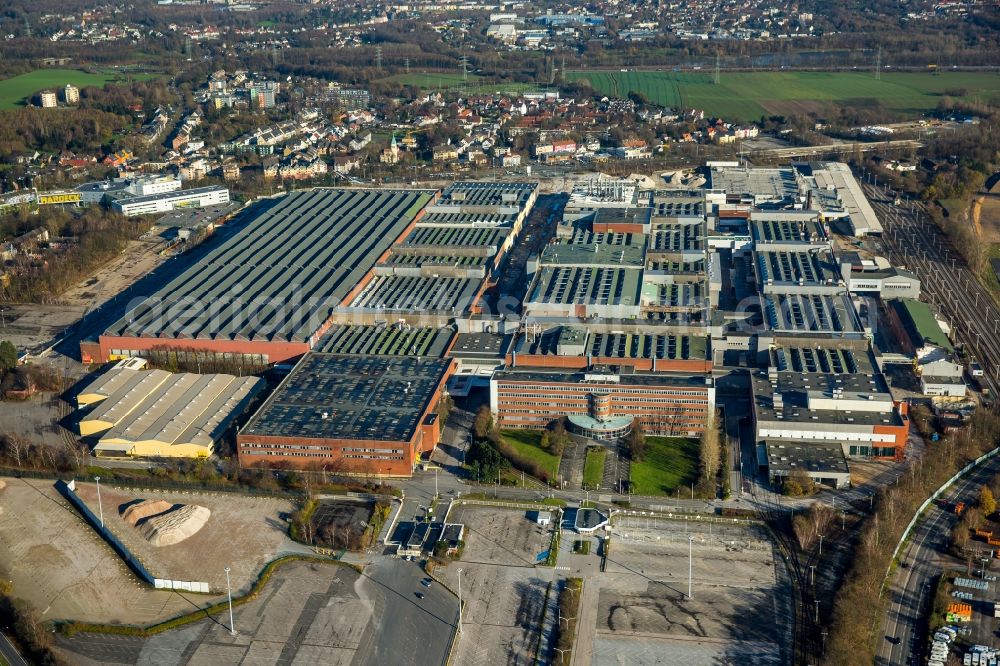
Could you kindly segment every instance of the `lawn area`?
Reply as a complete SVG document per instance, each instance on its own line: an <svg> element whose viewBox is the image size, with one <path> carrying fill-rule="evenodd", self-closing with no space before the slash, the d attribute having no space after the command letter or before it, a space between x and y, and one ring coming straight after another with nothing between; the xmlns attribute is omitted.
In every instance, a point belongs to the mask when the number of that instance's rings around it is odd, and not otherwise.
<svg viewBox="0 0 1000 666"><path fill-rule="evenodd" d="M858 106L880 104L887 108L908 116L916 116L935 108L946 90L964 89L966 94L958 99L969 101L976 97L988 100L1000 96L1000 74L991 72L939 72L883 73L881 80L875 80L870 72L743 72L723 73L717 86L712 74L699 72L618 71L567 71L568 79L588 79L595 90L603 94L624 97L631 91L642 92L653 102L669 107L702 109L709 115L738 120L755 120L764 115L814 111L822 112L825 103L830 101Z"/></svg>
<svg viewBox="0 0 1000 666"><path fill-rule="evenodd" d="M381 80L417 87L427 91L454 89L469 94L486 94L490 93L505 94L518 94L540 90L539 86L529 83L507 82L496 82L470 73L466 80L460 72L412 72L408 74L398 74Z"/></svg>
<svg viewBox="0 0 1000 666"><path fill-rule="evenodd" d="M603 479L605 461L607 454L607 449L600 447L588 447L586 453L583 478L584 487L590 489L596 489Z"/></svg>
<svg viewBox="0 0 1000 666"><path fill-rule="evenodd" d="M631 493L638 495L670 495L679 487L686 487L695 482L697 478L699 443L694 439L675 437L660 437L646 436L646 457L642 462L633 462L631 466Z"/></svg>
<svg viewBox="0 0 1000 666"><path fill-rule="evenodd" d="M560 457L554 455L540 446L542 432L533 430L503 430L501 434L502 440L513 449L519 455L534 462L547 473L550 479L554 480L558 479L558 473Z"/></svg>
<svg viewBox="0 0 1000 666"><path fill-rule="evenodd" d="M81 88L88 86L100 86L123 79L122 74L109 69L98 73L90 73L79 70L41 69L0 81L0 109L14 108L23 104L25 99L45 89L59 90L69 83ZM148 74L135 74L130 77L139 80L147 79L153 76Z"/></svg>
<svg viewBox="0 0 1000 666"><path fill-rule="evenodd" d="M949 218L955 216L960 216L963 212L967 204L966 200L960 199L940 199L938 201L945 210Z"/></svg>
<svg viewBox="0 0 1000 666"><path fill-rule="evenodd" d="M383 80L424 88L447 88L477 82L480 77L470 74L465 80L461 72L413 72L394 75Z"/></svg>

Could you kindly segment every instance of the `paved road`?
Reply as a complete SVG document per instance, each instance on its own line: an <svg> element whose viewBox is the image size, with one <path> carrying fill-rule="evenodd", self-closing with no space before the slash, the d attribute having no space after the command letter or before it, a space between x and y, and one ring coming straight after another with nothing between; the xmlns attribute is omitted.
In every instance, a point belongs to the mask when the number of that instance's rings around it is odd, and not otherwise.
<svg viewBox="0 0 1000 666"><path fill-rule="evenodd" d="M5 634L0 633L0 660L11 666L28 666L28 662L22 657L15 647L10 641Z"/></svg>
<svg viewBox="0 0 1000 666"><path fill-rule="evenodd" d="M458 615L458 601L456 596L435 581L428 589L419 582L426 577L418 563L387 557L376 559L364 573L365 584L377 600L371 629L362 640L357 653L366 657L361 664L391 664L421 666L446 665L452 636L457 627Z"/></svg>
<svg viewBox="0 0 1000 666"><path fill-rule="evenodd" d="M882 666L900 666L919 663L927 643L925 635L917 632L928 611L929 598L933 591L929 586L933 577L940 573L939 556L947 548L952 526L957 520L953 513L935 503L926 511L924 519L915 527L909 542L900 555L900 566L888 590L890 605L882 628L883 632L875 664ZM959 501L972 502L977 495L979 487L1000 471L1000 458L994 457L972 471L941 496L947 504Z"/></svg>

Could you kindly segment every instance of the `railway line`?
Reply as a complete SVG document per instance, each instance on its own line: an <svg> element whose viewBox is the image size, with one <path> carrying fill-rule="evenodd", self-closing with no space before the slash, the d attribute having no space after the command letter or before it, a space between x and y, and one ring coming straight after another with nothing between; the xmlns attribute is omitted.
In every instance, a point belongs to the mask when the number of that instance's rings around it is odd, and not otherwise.
<svg viewBox="0 0 1000 666"><path fill-rule="evenodd" d="M923 293L950 322L953 339L964 344L983 368L984 376L980 378L995 395L1000 387L1000 309L989 292L980 284L962 256L930 218L922 204L906 197L901 205L894 204L898 193L876 184L871 174L865 173L862 186L885 227L881 242L892 263L904 266L919 277Z"/></svg>
<svg viewBox="0 0 1000 666"><path fill-rule="evenodd" d="M810 566L814 566L817 553L813 550L805 561L801 556L797 545L784 523L790 519L790 513L778 503L777 499L767 490L751 484L750 493L760 518L768 525L787 564L793 590L794 623L793 630L793 643L791 653L791 664L806 664L815 663L815 658L818 653L814 638L818 630L817 616L819 611L816 605L815 587L809 587L809 576Z"/></svg>

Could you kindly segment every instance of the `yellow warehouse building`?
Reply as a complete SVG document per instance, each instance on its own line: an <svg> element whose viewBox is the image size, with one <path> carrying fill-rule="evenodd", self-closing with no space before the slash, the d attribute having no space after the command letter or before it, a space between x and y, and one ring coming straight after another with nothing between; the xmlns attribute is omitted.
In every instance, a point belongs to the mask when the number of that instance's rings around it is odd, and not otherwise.
<svg viewBox="0 0 1000 666"><path fill-rule="evenodd" d="M141 370L143 364L122 362L78 393L77 402L80 407L94 406L79 417L79 429L82 436L100 436L94 451L96 456L176 457L201 458L210 456L230 425L247 407L264 386L264 381L254 377L239 378L225 374L202 375L187 373L172 373L162 370Z"/></svg>

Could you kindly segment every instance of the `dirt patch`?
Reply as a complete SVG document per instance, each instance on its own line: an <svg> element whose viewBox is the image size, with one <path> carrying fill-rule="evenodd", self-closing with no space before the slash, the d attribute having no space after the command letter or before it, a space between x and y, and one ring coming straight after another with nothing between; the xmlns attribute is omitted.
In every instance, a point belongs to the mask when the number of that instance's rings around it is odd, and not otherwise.
<svg viewBox="0 0 1000 666"><path fill-rule="evenodd" d="M147 624L167 619L224 597L153 590L139 581L112 550L59 494L50 481L39 480L5 479L7 486L3 493L3 512L0 519L0 578L12 580L13 595L33 606L44 620L71 619L99 622ZM117 514L109 511L105 516L117 518Z"/></svg>
<svg viewBox="0 0 1000 666"><path fill-rule="evenodd" d="M101 496L105 507L133 504L138 500L160 500L172 506L192 504L204 507L212 513L202 528L182 542L158 547L148 541L118 513L105 511L106 525L140 560L155 577L177 580L207 582L212 590L225 589L226 579L224 568L229 566L234 592L247 589L267 562L287 552L312 552L309 548L293 542L287 535L287 524L280 516L292 512L291 501L226 493L140 491L101 484ZM94 512L98 513L96 485L88 483L77 483L77 494Z"/></svg>
<svg viewBox="0 0 1000 666"><path fill-rule="evenodd" d="M375 508L375 504L371 502L352 502L321 500L317 505L312 517L313 540L322 548L346 548L350 550L359 550L363 547L362 540Z"/></svg>
<svg viewBox="0 0 1000 666"><path fill-rule="evenodd" d="M1000 242L1000 192L994 192L989 196L978 196L973 198L971 208L972 221L978 235L983 242L992 244Z"/></svg>

